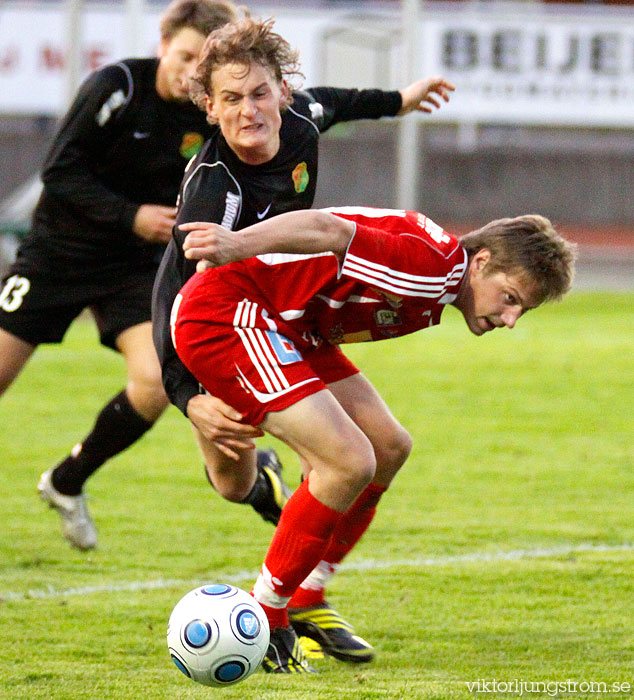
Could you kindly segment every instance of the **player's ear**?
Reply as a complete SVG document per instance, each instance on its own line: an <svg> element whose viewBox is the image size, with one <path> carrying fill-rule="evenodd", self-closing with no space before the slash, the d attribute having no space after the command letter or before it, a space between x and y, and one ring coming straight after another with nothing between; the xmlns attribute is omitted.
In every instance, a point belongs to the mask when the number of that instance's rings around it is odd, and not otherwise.
<svg viewBox="0 0 634 700"><path fill-rule="evenodd" d="M473 257L471 263L471 270L481 273L485 270L491 258L491 253L489 249L483 248L476 253Z"/></svg>
<svg viewBox="0 0 634 700"><path fill-rule="evenodd" d="M282 80L280 86L280 94L279 105L280 111L285 110L289 103L291 94L291 90L286 80Z"/></svg>
<svg viewBox="0 0 634 700"><path fill-rule="evenodd" d="M159 59L163 58L165 55L167 51L170 41L169 39L165 38L161 38L161 40L158 47L157 55Z"/></svg>
<svg viewBox="0 0 634 700"><path fill-rule="evenodd" d="M214 100L208 93L205 97L205 106L207 115L209 119L210 119L217 124L218 120L214 105Z"/></svg>

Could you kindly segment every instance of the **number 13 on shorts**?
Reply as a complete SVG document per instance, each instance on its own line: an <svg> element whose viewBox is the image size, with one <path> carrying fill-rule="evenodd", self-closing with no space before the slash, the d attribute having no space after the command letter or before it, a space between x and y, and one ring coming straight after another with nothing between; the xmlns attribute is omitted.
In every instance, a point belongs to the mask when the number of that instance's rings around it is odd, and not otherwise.
<svg viewBox="0 0 634 700"><path fill-rule="evenodd" d="M14 275L7 279L4 287L0 293L0 308L7 312L12 312L16 310L21 306L24 296L30 291L30 281L26 278L18 275Z"/></svg>

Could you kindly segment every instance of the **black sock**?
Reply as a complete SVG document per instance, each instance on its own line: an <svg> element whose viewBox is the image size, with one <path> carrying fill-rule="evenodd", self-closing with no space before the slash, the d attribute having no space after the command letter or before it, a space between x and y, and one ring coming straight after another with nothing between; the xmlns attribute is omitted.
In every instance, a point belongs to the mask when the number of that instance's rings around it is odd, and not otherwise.
<svg viewBox="0 0 634 700"><path fill-rule="evenodd" d="M130 403L124 390L110 401L101 411L91 432L53 471L52 482L55 489L66 495L78 495L82 490L83 484L104 462L127 448L140 438L154 424L147 421L137 413Z"/></svg>

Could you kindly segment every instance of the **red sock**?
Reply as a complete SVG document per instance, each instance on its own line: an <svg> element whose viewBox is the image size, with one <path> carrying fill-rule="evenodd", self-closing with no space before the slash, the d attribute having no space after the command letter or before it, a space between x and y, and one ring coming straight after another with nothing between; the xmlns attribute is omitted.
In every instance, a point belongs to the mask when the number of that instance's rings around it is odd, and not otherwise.
<svg viewBox="0 0 634 700"><path fill-rule="evenodd" d="M325 583L335 571L337 567L344 558L354 547L368 528L375 515L378 502L385 491L386 487L371 483L366 488L351 507L339 520L331 536L326 549L316 571L312 572L302 583L293 595L288 607L293 608L302 608L316 605L325 602Z"/></svg>
<svg viewBox="0 0 634 700"><path fill-rule="evenodd" d="M342 514L320 502L309 492L309 478L297 489L286 504L265 558L261 573L253 589L253 595L263 606L272 627L288 626L286 607L288 601L299 585L320 561L328 545L330 537Z"/></svg>

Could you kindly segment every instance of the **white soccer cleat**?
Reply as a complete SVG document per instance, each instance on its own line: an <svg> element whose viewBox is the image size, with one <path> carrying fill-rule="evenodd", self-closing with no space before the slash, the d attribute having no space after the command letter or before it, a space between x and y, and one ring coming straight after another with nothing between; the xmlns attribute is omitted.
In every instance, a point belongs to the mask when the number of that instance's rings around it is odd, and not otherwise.
<svg viewBox="0 0 634 700"><path fill-rule="evenodd" d="M95 548L97 544L97 532L86 505L84 493L74 496L64 495L55 489L52 483L51 476L54 469L50 469L42 474L37 488L41 498L59 513L62 521L63 536L75 547L82 550L87 550Z"/></svg>

